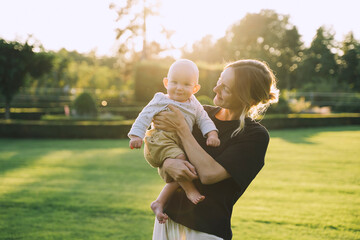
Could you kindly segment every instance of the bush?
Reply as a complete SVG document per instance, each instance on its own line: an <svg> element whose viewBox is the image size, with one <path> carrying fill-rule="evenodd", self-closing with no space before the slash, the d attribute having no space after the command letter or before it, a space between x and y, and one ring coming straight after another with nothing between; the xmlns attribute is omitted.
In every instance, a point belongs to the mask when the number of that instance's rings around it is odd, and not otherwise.
<svg viewBox="0 0 360 240"><path fill-rule="evenodd" d="M76 114L82 116L96 116L97 114L97 110L95 101L91 94L90 94L87 92L83 92L75 99L74 103L74 107L76 111Z"/></svg>
<svg viewBox="0 0 360 240"><path fill-rule="evenodd" d="M271 105L267 111L267 113L272 114L277 114L284 113L284 114L292 112L289 106L289 104L286 98L282 95L280 95L278 103Z"/></svg>
<svg viewBox="0 0 360 240"><path fill-rule="evenodd" d="M348 112L359 113L360 111L360 94L358 95L345 98L342 98L337 101L336 105L332 107L332 110L335 112Z"/></svg>
<svg viewBox="0 0 360 240"><path fill-rule="evenodd" d="M213 101L214 100L209 97L205 95L200 95L202 96L197 97L198 101L203 105L214 105Z"/></svg>

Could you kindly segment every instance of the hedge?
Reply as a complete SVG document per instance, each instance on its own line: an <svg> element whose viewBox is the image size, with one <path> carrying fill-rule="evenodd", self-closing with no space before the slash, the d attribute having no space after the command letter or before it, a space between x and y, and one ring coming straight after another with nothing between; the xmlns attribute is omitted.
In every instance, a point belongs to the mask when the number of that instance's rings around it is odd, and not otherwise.
<svg viewBox="0 0 360 240"><path fill-rule="evenodd" d="M135 100L141 102L147 102L151 100L156 92L167 92L163 85L163 78L167 76L168 70L171 64L162 64L155 62L149 62L144 61L137 64L134 69L135 95ZM201 89L197 94L197 96L204 95L210 97L214 97L213 89L216 84L223 69L221 66L209 66L198 64L199 72L199 84L201 85Z"/></svg>
<svg viewBox="0 0 360 240"><path fill-rule="evenodd" d="M111 113L111 114L119 116L119 115L124 117L126 119L135 119L141 111L145 105L140 105L142 106L123 107L110 107L100 108L99 111L101 113Z"/></svg>
<svg viewBox="0 0 360 240"><path fill-rule="evenodd" d="M126 138L132 124L132 121L80 121L75 122L71 121L44 121L14 120L0 120L0 136L3 137L26 138Z"/></svg>
<svg viewBox="0 0 360 240"><path fill-rule="evenodd" d="M10 118L13 119L33 120L40 120L42 115L49 114L64 114L64 108L62 107L55 107L53 108L10 108ZM0 119L5 117L5 110L4 108L0 108Z"/></svg>
<svg viewBox="0 0 360 240"><path fill-rule="evenodd" d="M114 139L126 138L133 122L133 120L121 121L79 121L75 122L57 121L40 121L18 120L0 120L0 137L29 138L116 138ZM268 130L277 129L294 128L317 127L331 126L348 125L360 125L360 114L349 114L339 116L333 115L329 117L319 116L308 116L299 117L295 116L271 117L261 120L261 124L265 126Z"/></svg>
<svg viewBox="0 0 360 240"><path fill-rule="evenodd" d="M34 120L39 120L45 115L64 115L64 107L58 107L56 108L11 108L10 115L11 119ZM108 113L119 116L123 116L126 119L135 119L139 113L145 105L143 103L142 105L136 106L113 107L99 107L98 109L100 113ZM5 117L5 109L0 108L0 119Z"/></svg>
<svg viewBox="0 0 360 240"><path fill-rule="evenodd" d="M278 129L298 128L319 127L333 126L352 125L360 125L360 114L357 114L357 116L327 117L298 117L276 118L266 118L259 122L263 125L269 130Z"/></svg>

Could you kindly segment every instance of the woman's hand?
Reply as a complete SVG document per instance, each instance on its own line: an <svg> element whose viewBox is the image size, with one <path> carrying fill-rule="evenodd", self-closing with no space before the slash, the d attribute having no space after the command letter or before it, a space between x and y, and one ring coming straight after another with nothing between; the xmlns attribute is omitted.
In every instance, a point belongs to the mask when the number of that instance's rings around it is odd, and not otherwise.
<svg viewBox="0 0 360 240"><path fill-rule="evenodd" d="M164 162L162 166L162 171L163 171L171 177L177 182L188 181L193 181L193 180L198 178L195 168L191 163L185 160L179 159L173 159L169 158L164 161Z"/></svg>
<svg viewBox="0 0 360 240"><path fill-rule="evenodd" d="M172 111L163 111L157 114L153 119L154 127L165 131L170 131L177 132L185 129L183 128L188 126L187 125L184 117L181 111L176 107L172 105L168 105L168 108Z"/></svg>

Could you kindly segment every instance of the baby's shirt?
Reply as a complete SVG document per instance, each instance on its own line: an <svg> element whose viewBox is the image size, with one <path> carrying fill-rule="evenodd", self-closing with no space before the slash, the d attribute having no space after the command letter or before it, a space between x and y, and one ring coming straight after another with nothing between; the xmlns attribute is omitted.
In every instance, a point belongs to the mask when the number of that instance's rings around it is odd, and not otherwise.
<svg viewBox="0 0 360 240"><path fill-rule="evenodd" d="M193 94L188 101L184 102L179 102L171 99L163 93L159 92L154 95L152 100L148 103L140 113L136 119L128 135L134 135L139 137L144 138L146 130L148 129L151 123L154 116L163 110L167 110L167 106L170 104L178 107L180 111L184 114L185 119L191 131L192 131L194 124L196 123L204 136L209 132L217 129L215 125L206 112L201 104Z"/></svg>

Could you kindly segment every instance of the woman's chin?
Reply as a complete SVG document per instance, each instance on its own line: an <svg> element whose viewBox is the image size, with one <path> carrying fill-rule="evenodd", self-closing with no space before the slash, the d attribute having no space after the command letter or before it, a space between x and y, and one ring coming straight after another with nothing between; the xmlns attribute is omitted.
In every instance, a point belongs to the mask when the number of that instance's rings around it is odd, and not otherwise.
<svg viewBox="0 0 360 240"><path fill-rule="evenodd" d="M217 106L221 106L221 101L222 103L221 99L219 99L216 95L214 99L213 98L213 103Z"/></svg>

